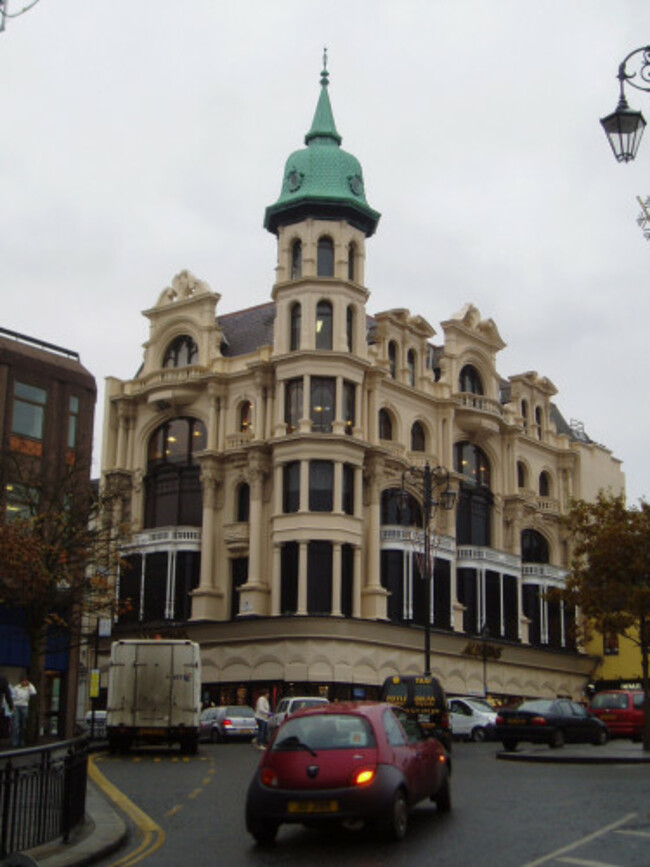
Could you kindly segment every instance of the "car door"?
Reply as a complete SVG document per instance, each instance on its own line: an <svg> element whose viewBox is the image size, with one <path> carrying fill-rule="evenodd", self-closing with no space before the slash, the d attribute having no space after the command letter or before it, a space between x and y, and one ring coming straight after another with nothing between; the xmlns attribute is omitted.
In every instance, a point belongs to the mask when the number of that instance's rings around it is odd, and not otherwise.
<svg viewBox="0 0 650 867"><path fill-rule="evenodd" d="M473 717L471 708L463 701L459 699L451 699L449 705L451 720L452 732L454 736L466 737L470 736L473 725Z"/></svg>
<svg viewBox="0 0 650 867"><path fill-rule="evenodd" d="M595 726L586 709L580 705L574 702L568 702L572 715L574 736L573 740L579 742L591 741L594 735Z"/></svg>
<svg viewBox="0 0 650 867"><path fill-rule="evenodd" d="M385 712L384 725L389 742L394 748L396 761L406 779L410 801L414 803L430 795L440 784L440 769L434 740L427 737L419 723L402 710L394 708ZM399 732L394 728L396 723Z"/></svg>

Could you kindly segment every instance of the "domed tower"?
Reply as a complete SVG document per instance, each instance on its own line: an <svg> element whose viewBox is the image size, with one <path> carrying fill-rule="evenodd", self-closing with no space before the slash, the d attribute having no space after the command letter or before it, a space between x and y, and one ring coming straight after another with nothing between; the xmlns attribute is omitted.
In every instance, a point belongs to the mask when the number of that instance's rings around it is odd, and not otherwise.
<svg viewBox="0 0 650 867"><path fill-rule="evenodd" d="M286 161L279 200L265 210L264 227L278 237L278 256L273 297L277 305L275 351L282 354L300 349L331 349L365 356L365 305L368 294L364 287L365 240L375 232L380 216L366 201L362 168L356 157L341 148L342 139L336 128L328 93L329 77L325 53L320 80L320 93L311 128L305 137L305 147L292 153ZM332 345L319 344L318 306L323 303L330 306Z"/></svg>

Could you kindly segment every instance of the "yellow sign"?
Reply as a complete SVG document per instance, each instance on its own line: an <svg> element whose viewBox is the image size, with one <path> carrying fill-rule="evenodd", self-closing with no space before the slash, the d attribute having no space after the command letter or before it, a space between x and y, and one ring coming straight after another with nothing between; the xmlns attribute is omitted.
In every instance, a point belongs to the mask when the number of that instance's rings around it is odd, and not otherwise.
<svg viewBox="0 0 650 867"><path fill-rule="evenodd" d="M99 669L92 669L90 673L89 696L91 698L96 698L99 696L100 688L100 673Z"/></svg>

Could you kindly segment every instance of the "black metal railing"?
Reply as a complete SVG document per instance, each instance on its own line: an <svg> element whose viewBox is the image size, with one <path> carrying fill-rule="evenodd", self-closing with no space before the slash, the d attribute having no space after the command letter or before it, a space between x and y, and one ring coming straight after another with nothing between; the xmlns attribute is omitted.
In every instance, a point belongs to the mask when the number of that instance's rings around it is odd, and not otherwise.
<svg viewBox="0 0 650 867"><path fill-rule="evenodd" d="M61 837L67 843L71 830L84 818L86 797L88 745L88 736L84 736L40 747L0 752L0 858L5 858L12 853L33 848Z"/></svg>

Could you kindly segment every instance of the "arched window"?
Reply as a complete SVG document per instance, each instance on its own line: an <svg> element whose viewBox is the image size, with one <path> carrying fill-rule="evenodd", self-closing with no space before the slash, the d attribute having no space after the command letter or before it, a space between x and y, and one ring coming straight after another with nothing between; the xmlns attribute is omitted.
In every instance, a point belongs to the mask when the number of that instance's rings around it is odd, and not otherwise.
<svg viewBox="0 0 650 867"><path fill-rule="evenodd" d="M351 242L348 248L348 281L356 281L356 271L357 249L355 242Z"/></svg>
<svg viewBox="0 0 650 867"><path fill-rule="evenodd" d="M527 529L522 531L521 536L521 552L522 562L535 563L540 563L542 564L550 562L548 542L544 536L536 530Z"/></svg>
<svg viewBox="0 0 650 867"><path fill-rule="evenodd" d="M238 486L236 497L236 518L237 522L249 522L250 502L250 489L248 483L243 483Z"/></svg>
<svg viewBox="0 0 650 867"><path fill-rule="evenodd" d="M301 343L301 329L302 315L301 304L297 302L292 305L290 315L290 350L293 351L300 349Z"/></svg>
<svg viewBox="0 0 650 867"><path fill-rule="evenodd" d="M312 425L312 433L331 433L335 414L336 380L332 377L310 377L310 414Z"/></svg>
<svg viewBox="0 0 650 867"><path fill-rule="evenodd" d="M527 487L527 474L525 465L521 461L517 461L517 482L518 488L522 489Z"/></svg>
<svg viewBox="0 0 650 867"><path fill-rule="evenodd" d="M397 373L397 346L394 341L390 341L388 345L388 349L389 367L391 377L395 380Z"/></svg>
<svg viewBox="0 0 650 867"><path fill-rule="evenodd" d="M324 236L319 239L317 250L317 277L334 277L334 246L331 237Z"/></svg>
<svg viewBox="0 0 650 867"><path fill-rule="evenodd" d="M535 409L535 421L537 432L538 439L542 440L543 426L543 413L541 407L537 406Z"/></svg>
<svg viewBox="0 0 650 867"><path fill-rule="evenodd" d="M317 304L316 321L316 349L325 350L331 350L333 343L333 317L332 306L329 301L322 300Z"/></svg>
<svg viewBox="0 0 650 867"><path fill-rule="evenodd" d="M354 348L354 336L355 314L354 306L348 305L346 312L346 328L347 348L349 352L352 352Z"/></svg>
<svg viewBox="0 0 650 867"><path fill-rule="evenodd" d="M478 485L489 487L491 483L490 476L490 464L488 459L484 452L477 446L468 442L461 442L456 444L454 448L455 456L455 468L456 472L462 473L466 480L470 480Z"/></svg>
<svg viewBox="0 0 650 867"><path fill-rule="evenodd" d="M162 526L200 526L202 522L202 495L200 479L200 468L194 456L206 447L206 429L202 422L193 418L179 418L164 422L149 438L147 472L145 479L145 507L144 526L148 528Z"/></svg>
<svg viewBox="0 0 650 867"><path fill-rule="evenodd" d="M539 495L543 497L550 497L550 475L545 471L541 471L539 478Z"/></svg>
<svg viewBox="0 0 650 867"><path fill-rule="evenodd" d="M411 450L421 452L425 451L425 434L424 429L420 422L416 421L412 426L411 431Z"/></svg>
<svg viewBox="0 0 650 867"><path fill-rule="evenodd" d="M480 395L484 394L482 379L477 369L473 365L469 364L463 367L459 376L459 391L462 392Z"/></svg>
<svg viewBox="0 0 650 867"><path fill-rule="evenodd" d="M198 358L198 348L193 338L187 335L183 335L174 339L167 349L164 356L163 363L163 368L175 368L189 366L196 363Z"/></svg>
<svg viewBox="0 0 650 867"><path fill-rule="evenodd" d="M302 271L302 246L301 241L297 239L292 243L291 250L291 265L290 269L291 279L295 280L301 277Z"/></svg>
<svg viewBox="0 0 650 867"><path fill-rule="evenodd" d="M385 440L392 440L393 436L392 429L392 422L391 417L388 411L382 408L379 412L378 422L379 428L379 438Z"/></svg>
<svg viewBox="0 0 650 867"><path fill-rule="evenodd" d="M407 353L407 369L408 381L409 385L413 387L415 384L416 356L414 349L409 349Z"/></svg>
<svg viewBox="0 0 650 867"><path fill-rule="evenodd" d="M239 422L239 428L240 432L249 432L252 428L252 405L250 401L245 401L240 405Z"/></svg>
<svg viewBox="0 0 650 867"><path fill-rule="evenodd" d="M523 421L523 426L524 432L528 432L528 404L526 400L521 400L521 413Z"/></svg>

